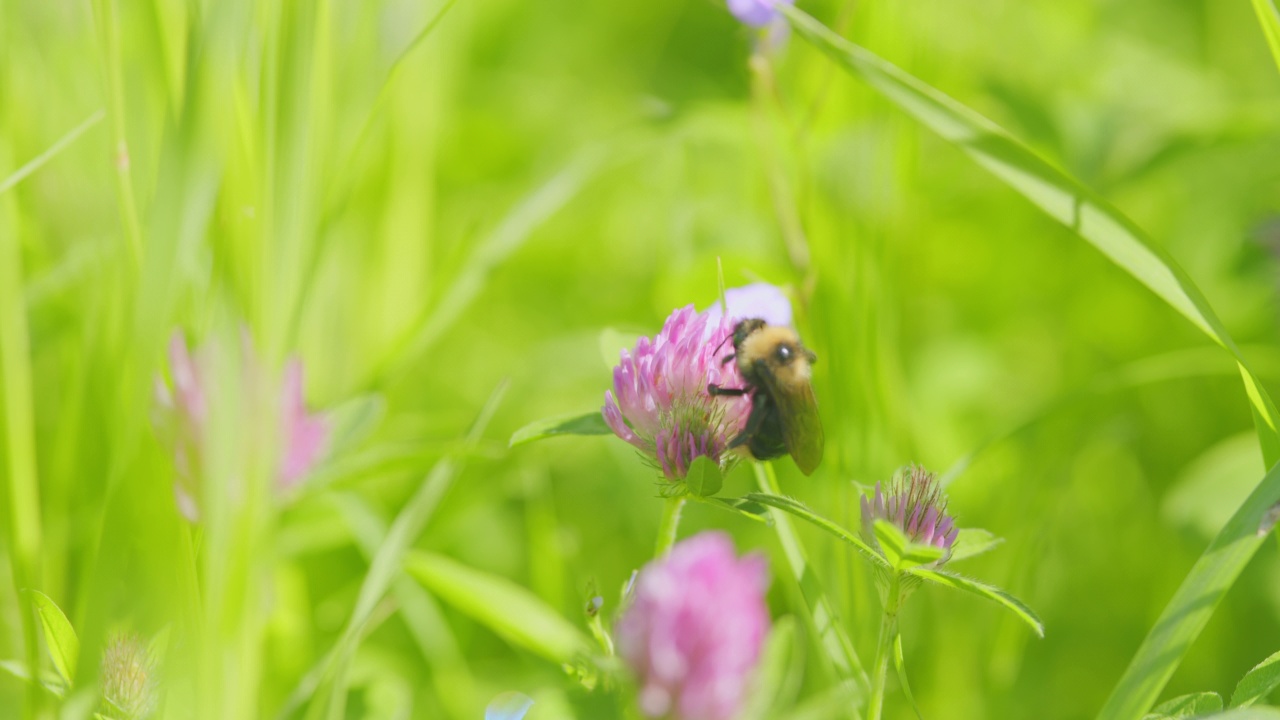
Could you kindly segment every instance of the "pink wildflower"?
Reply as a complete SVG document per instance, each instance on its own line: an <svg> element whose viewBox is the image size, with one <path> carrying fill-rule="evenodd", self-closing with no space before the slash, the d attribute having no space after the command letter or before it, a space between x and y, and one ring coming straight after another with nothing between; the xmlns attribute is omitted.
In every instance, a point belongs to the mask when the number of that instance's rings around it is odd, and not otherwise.
<svg viewBox="0 0 1280 720"><path fill-rule="evenodd" d="M936 564L943 564L949 557L958 533L953 517L946 514L947 499L934 474L919 466L911 466L898 472L890 483L887 491L882 491L880 483L876 484L873 497L863 496L861 500L862 529L865 540L879 548L874 532L874 520L886 520L897 526L912 542L935 546L944 549L945 555Z"/></svg>
<svg viewBox="0 0 1280 720"><path fill-rule="evenodd" d="M646 716L692 720L729 720L736 715L745 696L770 625L765 596L769 580L766 559L754 554L738 558L731 539L721 532L706 532L674 545L669 555L646 566L635 581L632 601L616 625L619 652L638 678L640 708Z"/></svg>
<svg viewBox="0 0 1280 720"><path fill-rule="evenodd" d="M632 353L622 350L619 365L614 368L614 390L605 392L604 418L614 433L655 460L669 480L683 480L693 460L703 455L722 465L728 461L723 455L728 444L743 428L751 405L748 397L711 397L706 390L709 383L730 387L744 386L735 363L721 364L716 352L730 344L734 323L729 319L696 312L691 305L673 312L655 338L640 338Z"/></svg>
<svg viewBox="0 0 1280 720"><path fill-rule="evenodd" d="M207 347L191 353L181 332L175 332L170 341L168 349L172 388L158 377L155 390L157 423L172 444L177 475L175 494L180 512L194 523L198 518L199 481L207 435L209 411L212 354ZM329 428L325 418L307 413L303 397L303 369L300 361L293 359L286 364L278 406L279 442L276 489L281 493L292 489L313 469L328 448ZM246 337L241 348L244 362L241 390L249 394L261 386L263 370Z"/></svg>

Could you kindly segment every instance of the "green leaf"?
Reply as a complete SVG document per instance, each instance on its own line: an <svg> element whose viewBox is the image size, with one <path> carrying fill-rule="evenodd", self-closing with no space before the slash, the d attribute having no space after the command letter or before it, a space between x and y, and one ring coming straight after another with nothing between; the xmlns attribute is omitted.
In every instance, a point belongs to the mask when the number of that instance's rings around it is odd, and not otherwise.
<svg viewBox="0 0 1280 720"><path fill-rule="evenodd" d="M709 497L715 495L721 488L723 484L723 476L720 468L717 463L705 456L697 456L691 464L685 479L685 484L694 495L700 497Z"/></svg>
<svg viewBox="0 0 1280 720"><path fill-rule="evenodd" d="M993 549L1002 543L1003 539L995 536L987 530L973 528L961 528L952 549L952 554L947 562L953 562L980 555Z"/></svg>
<svg viewBox="0 0 1280 720"><path fill-rule="evenodd" d="M852 75L859 78L924 125L957 146L978 163L1126 270L1235 357L1249 398L1267 466L1280 460L1280 422L1274 405L1194 282L1163 249L1151 242L1134 223L1085 186L1045 160L993 122L871 52L844 39L808 15L790 5L778 5L798 34Z"/></svg>
<svg viewBox="0 0 1280 720"><path fill-rule="evenodd" d="M1044 637L1044 627L1042 622L1034 612L1021 601L1001 589L973 579L950 572L916 567L908 571L915 575L931 582L971 593L994 601L1008 608L1029 625L1040 637Z"/></svg>
<svg viewBox="0 0 1280 720"><path fill-rule="evenodd" d="M692 499L717 508L766 525L773 525L772 519L766 507L756 502L750 501L744 498L729 498L715 497L703 498L691 494Z"/></svg>
<svg viewBox="0 0 1280 720"><path fill-rule="evenodd" d="M527 425L518 430L512 435L509 445L513 447L525 443L561 435L607 435L613 432L606 423L600 410L581 414L563 415L534 422Z"/></svg>
<svg viewBox="0 0 1280 720"><path fill-rule="evenodd" d="M883 519L874 521L874 531L876 538L890 565L897 571L903 571L940 560L946 552L940 547L915 543L909 540L899 527L888 521Z"/></svg>
<svg viewBox="0 0 1280 720"><path fill-rule="evenodd" d="M382 395L375 393L369 393L349 399L326 413L331 430L330 456L339 454L348 449L355 447L372 433L385 415L386 403Z"/></svg>
<svg viewBox="0 0 1280 720"><path fill-rule="evenodd" d="M473 569L445 557L423 551L413 551L405 557L405 570L428 590L475 620L511 642L557 663L568 663L591 646L583 632L562 617L531 592L509 580Z"/></svg>
<svg viewBox="0 0 1280 720"><path fill-rule="evenodd" d="M803 679L804 651L797 634L794 616L787 615L776 622L768 637L740 720L759 720L765 718L785 717L797 694Z"/></svg>
<svg viewBox="0 0 1280 720"><path fill-rule="evenodd" d="M776 508L803 519L852 545L876 565L882 567L890 567L889 562L877 551L856 535L814 512L801 502L792 498L770 493L750 493L743 497L748 501Z"/></svg>
<svg viewBox="0 0 1280 720"><path fill-rule="evenodd" d="M80 650L78 637L65 615L51 598L36 590L29 590L34 605L42 627L48 651L59 674L68 686L73 685Z"/></svg>
<svg viewBox="0 0 1280 720"><path fill-rule="evenodd" d="M922 720L923 717L910 687L908 678L905 666L901 633L896 633L894 639L893 657L895 668L903 694L904 694L916 716Z"/></svg>
<svg viewBox="0 0 1280 720"><path fill-rule="evenodd" d="M1222 712L1223 706L1222 698L1215 692L1202 692L1176 697L1163 703L1153 709L1153 713L1161 716L1175 719L1197 717L1205 714Z"/></svg>
<svg viewBox="0 0 1280 720"><path fill-rule="evenodd" d="M1209 620L1218 604L1266 538L1266 533L1260 531L1270 508L1280 500L1280 465L1272 468L1217 535L1189 572L1145 639L1099 715L1099 720L1127 720L1138 716L1153 704L1185 653Z"/></svg>
<svg viewBox="0 0 1280 720"><path fill-rule="evenodd" d="M1280 11L1272 0L1253 0L1253 5L1274 59L1280 68Z"/></svg>
<svg viewBox="0 0 1280 720"><path fill-rule="evenodd" d="M55 696L60 698L65 696L68 686L58 674L52 671L41 671L40 683L43 688ZM25 663L17 660L0 660L0 668L23 682L31 682L31 677Z"/></svg>
<svg viewBox="0 0 1280 720"><path fill-rule="evenodd" d="M1221 713L1204 716L1199 720L1280 720L1280 709L1272 707L1259 707L1231 709Z"/></svg>
<svg viewBox="0 0 1280 720"><path fill-rule="evenodd" d="M1251 706L1255 703L1265 699L1280 683L1280 651L1264 660L1249 671L1239 682L1231 698L1230 707L1234 708Z"/></svg>

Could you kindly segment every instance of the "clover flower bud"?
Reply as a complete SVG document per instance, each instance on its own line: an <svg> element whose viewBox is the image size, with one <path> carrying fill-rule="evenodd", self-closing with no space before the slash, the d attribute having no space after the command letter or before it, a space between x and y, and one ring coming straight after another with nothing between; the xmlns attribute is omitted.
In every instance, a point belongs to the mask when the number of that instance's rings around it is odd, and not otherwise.
<svg viewBox="0 0 1280 720"><path fill-rule="evenodd" d="M861 520L864 539L878 549L879 545L874 532L875 520L887 520L899 528L911 542L940 547L945 553L935 565L941 565L949 558L958 533L953 517L947 514L947 498L935 475L919 466L911 466L898 472L885 490L878 482L871 497L864 495L861 499Z"/></svg>
<svg viewBox="0 0 1280 720"><path fill-rule="evenodd" d="M157 684L155 678L155 663L149 649L137 635L126 633L117 633L109 637L101 660L101 682L102 696L109 709L124 715L119 720L142 720L150 716L156 707ZM110 717L118 717L113 713Z"/></svg>

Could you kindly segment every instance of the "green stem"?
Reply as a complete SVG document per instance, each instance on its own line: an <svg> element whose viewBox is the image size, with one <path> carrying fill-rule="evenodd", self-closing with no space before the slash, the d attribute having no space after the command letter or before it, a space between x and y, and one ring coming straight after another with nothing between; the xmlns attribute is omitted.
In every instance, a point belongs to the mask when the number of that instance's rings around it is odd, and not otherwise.
<svg viewBox="0 0 1280 720"><path fill-rule="evenodd" d="M890 571L889 587L886 593L885 606L874 664L872 692L868 711L870 720L879 720L881 715L889 662L897 632L898 613L900 598L900 575L895 571Z"/></svg>
<svg viewBox="0 0 1280 720"><path fill-rule="evenodd" d="M126 240L130 267L136 273L140 268L142 259L142 233L131 173L131 162L126 133L125 98L119 37L113 0L96 0L93 4L94 17L100 41L108 105L108 122L113 144L117 201Z"/></svg>
<svg viewBox="0 0 1280 720"><path fill-rule="evenodd" d="M669 552L677 537L681 511L687 499L682 495L676 495L665 499L663 512L659 528L655 550L654 558L661 558Z"/></svg>
<svg viewBox="0 0 1280 720"><path fill-rule="evenodd" d="M820 641L824 649L829 669L834 669L839 678L849 678L855 681L864 693L870 686L870 681L858 655L823 589L820 581L809 565L808 559L791 519L786 512L771 507L769 512L787 563L808 611L800 614L810 629ZM767 462L754 462L753 467L759 488L766 493L780 496L781 490L771 464ZM854 708L851 712L853 718L861 718Z"/></svg>
<svg viewBox="0 0 1280 720"><path fill-rule="evenodd" d="M804 229L797 206L796 197L791 188L784 158L774 145L770 125L769 110L770 100L777 92L767 58L756 52L750 60L752 96L758 139L766 170L770 194L779 226L790 261L799 276L807 278L810 268L810 253ZM785 114L783 119L787 126L789 136L796 137Z"/></svg>

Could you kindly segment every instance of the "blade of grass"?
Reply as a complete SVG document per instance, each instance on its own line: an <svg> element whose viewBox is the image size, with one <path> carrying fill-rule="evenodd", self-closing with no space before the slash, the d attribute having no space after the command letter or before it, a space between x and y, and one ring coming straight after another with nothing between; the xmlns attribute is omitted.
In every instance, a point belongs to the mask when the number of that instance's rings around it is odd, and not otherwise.
<svg viewBox="0 0 1280 720"><path fill-rule="evenodd" d="M589 150L579 155L516 206L475 250L464 266L431 309L423 315L421 322L412 323L410 334L398 341L378 365L369 384L376 385L398 376L417 364L417 359L455 322L482 291L490 273L502 262L521 247L537 228L569 203L603 164L603 155L597 150Z"/></svg>
<svg viewBox="0 0 1280 720"><path fill-rule="evenodd" d="M335 647L334 653L326 661L328 669L325 674L347 666L356 649L363 628L400 570L404 554L423 529L463 466L463 462L455 456L446 456L440 460L396 518L383 542L374 556L359 592L355 606ZM468 444L478 442L506 392L507 384L504 380L492 393L467 435ZM338 670L331 681L328 710L330 717L341 717L345 698L345 673ZM290 709L287 703L285 713Z"/></svg>
<svg viewBox="0 0 1280 720"><path fill-rule="evenodd" d="M1099 720L1127 720L1140 717L1155 701L1187 650L1209 620L1218 604L1264 541L1269 527L1266 523L1268 510L1280 500L1280 464L1271 469L1196 562L1156 622L1098 716Z"/></svg>
<svg viewBox="0 0 1280 720"><path fill-rule="evenodd" d="M26 163L0 182L0 194L7 192L46 164L87 131L103 119L105 115L104 111L98 110L62 137L46 150Z"/></svg>
<svg viewBox="0 0 1280 720"><path fill-rule="evenodd" d="M807 14L788 5L778 5L798 34L850 73L872 87L917 120L957 146L978 163L1093 246L1149 288L1234 357L1249 397L1266 467L1280 460L1280 425L1275 405L1257 380L1239 350L1193 281L1163 249L1153 243L1133 222L1078 181L1044 160L998 125L880 57L840 37Z"/></svg>
<svg viewBox="0 0 1280 720"><path fill-rule="evenodd" d="M130 155L126 133L125 94L119 32L116 20L115 0L94 0L91 5L99 43L109 115L109 125L114 153L115 183L118 207L132 269L136 271L142 266L142 236L141 223L133 186Z"/></svg>
<svg viewBox="0 0 1280 720"><path fill-rule="evenodd" d="M812 567L788 514L775 507L770 510L774 523L774 528L793 577L797 584L808 611L802 614L823 646L826 656L842 678L848 678L859 684L860 692L865 696L870 690L870 681L857 653ZM769 462L753 462L753 470L762 493L770 497L781 497L779 484ZM851 709L853 717L860 717L855 708Z"/></svg>
<svg viewBox="0 0 1280 720"><path fill-rule="evenodd" d="M530 591L504 578L479 571L440 555L415 549L405 556L405 570L432 593L510 642L559 664L567 664L590 647L590 640L578 627L566 620Z"/></svg>
<svg viewBox="0 0 1280 720"><path fill-rule="evenodd" d="M433 671L429 674L440 700L454 718L465 718L478 695L464 657L454 636L434 599L402 570L394 580L391 589L401 616L420 652ZM365 557L371 560L386 538L387 528L384 521L366 504L353 494L336 493L331 497L350 528Z"/></svg>
<svg viewBox="0 0 1280 720"><path fill-rule="evenodd" d="M6 523L12 576L19 603L25 655L30 677L40 677L38 646L33 606L30 596L21 590L40 585L40 566L42 535L39 484L37 466L29 340L26 309L23 299L23 264L18 235L12 228L14 208L9 197L0 203L0 396L4 435L0 437L8 517ZM38 685L32 683L27 690L26 712L28 717L34 716L43 700Z"/></svg>
<svg viewBox="0 0 1280 720"><path fill-rule="evenodd" d="M1253 0L1253 5L1270 49L1278 68L1280 68L1280 11L1272 0Z"/></svg>

